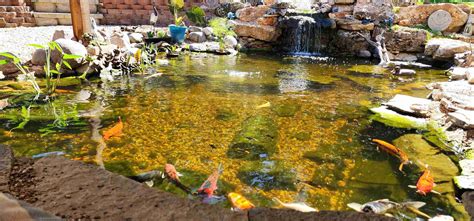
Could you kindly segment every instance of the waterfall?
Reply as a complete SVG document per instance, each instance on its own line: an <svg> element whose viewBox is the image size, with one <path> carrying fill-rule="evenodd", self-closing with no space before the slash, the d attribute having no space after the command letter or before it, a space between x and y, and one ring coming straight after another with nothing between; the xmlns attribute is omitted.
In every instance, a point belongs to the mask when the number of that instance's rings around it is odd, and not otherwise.
<svg viewBox="0 0 474 221"><path fill-rule="evenodd" d="M330 37L327 31L325 31L325 27L331 26L328 19L324 19L318 14L311 15L298 15L285 17L279 24L283 31L283 32L280 38L280 49L284 52L299 55L320 55L324 50L327 45L327 39Z"/></svg>

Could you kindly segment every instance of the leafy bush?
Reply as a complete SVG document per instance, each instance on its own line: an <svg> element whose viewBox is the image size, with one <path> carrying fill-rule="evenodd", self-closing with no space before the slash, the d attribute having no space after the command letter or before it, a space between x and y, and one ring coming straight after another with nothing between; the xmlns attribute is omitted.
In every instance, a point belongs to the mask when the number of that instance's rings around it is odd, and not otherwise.
<svg viewBox="0 0 474 221"><path fill-rule="evenodd" d="M179 12L184 8L184 0L168 0L170 13L171 12L174 16L174 21L176 26L180 26L183 25L184 16L179 16Z"/></svg>
<svg viewBox="0 0 474 221"><path fill-rule="evenodd" d="M205 26L206 24L205 13L203 9L199 7L194 6L187 12L186 13L186 14L190 21L199 26Z"/></svg>
<svg viewBox="0 0 474 221"><path fill-rule="evenodd" d="M232 29L232 27L228 24L228 20L224 18L215 18L211 20L210 19L209 26L213 28L213 33L218 39L220 44L220 48L223 49L224 49L224 37L229 35L230 36L236 36L236 34Z"/></svg>

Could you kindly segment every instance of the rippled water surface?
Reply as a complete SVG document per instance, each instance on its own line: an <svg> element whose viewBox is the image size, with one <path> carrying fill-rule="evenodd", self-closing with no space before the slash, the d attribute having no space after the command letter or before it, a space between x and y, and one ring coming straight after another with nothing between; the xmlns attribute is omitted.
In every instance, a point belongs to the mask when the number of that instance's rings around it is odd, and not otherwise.
<svg viewBox="0 0 474 221"><path fill-rule="evenodd" d="M80 87L66 87L71 93L63 93L51 104L31 106L31 119L24 129L12 129L19 124L19 108L9 109L3 113L0 141L13 147L18 155L28 155L57 150L65 151L70 158L94 163L102 159L107 169L126 175L134 174L162 168L165 163L170 162L183 174L182 182L196 189L220 163L225 170L220 178L219 194L233 191L241 193L259 206L274 206L272 198L277 197L283 201L302 201L321 210L347 210L346 203L389 198L396 201L415 200L427 201L428 205L422 209L430 214L451 212L450 206L429 197L421 198L406 186L416 181L397 171L399 160L377 151L370 139L374 137L390 141L409 131L390 128L369 120L369 109L399 93L423 97L429 93L424 87L426 83L447 79L439 70L419 70L415 78L405 82L392 78L375 67L361 63L332 59L299 58L254 54L242 54L234 57L192 54L162 63L156 70L164 75L152 78L148 75L120 78L113 82L104 83L93 81ZM109 140L102 147L96 142L100 136L96 133L111 127L119 116L123 119L124 125L123 136ZM233 148L246 148L235 144L242 140L251 139L261 138L253 143L265 143L263 150L254 154L251 148L237 154L232 153ZM54 118L48 117L54 111L65 118L68 126L61 130L52 125ZM165 182L156 187L184 195L180 190ZM83 102L81 96L87 97L87 93L76 94L81 88L92 93L87 102Z"/></svg>

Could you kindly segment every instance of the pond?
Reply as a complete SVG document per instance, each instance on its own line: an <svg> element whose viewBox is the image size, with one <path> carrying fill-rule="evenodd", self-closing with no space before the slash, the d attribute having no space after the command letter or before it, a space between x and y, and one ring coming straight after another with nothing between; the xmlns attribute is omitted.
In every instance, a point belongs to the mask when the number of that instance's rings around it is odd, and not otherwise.
<svg viewBox="0 0 474 221"><path fill-rule="evenodd" d="M91 81L80 86L58 87L63 90L51 104L31 105L29 121L23 129L14 129L21 121L21 105L1 112L0 142L12 146L17 155L29 156L50 151L64 151L72 159L94 163L103 161L106 169L125 175L130 175L162 168L165 163L172 163L183 175L182 182L196 189L221 163L224 170L219 182L218 193L239 192L258 206L277 206L272 199L276 197L284 202L301 201L321 210L349 210L346 204L352 202L360 203L387 198L396 201L418 200L428 202L422 210L430 215L456 213L454 207L437 195L419 196L407 185L415 184L419 174L405 175L398 170L399 160L377 150L371 139L376 138L391 142L403 134L420 132L392 128L371 121L369 108L374 107L398 93L423 97L430 92L423 87L428 83L447 79L441 70L418 70L416 77L403 80L389 77L384 71L368 63L330 58L287 57L276 55L250 53L233 56L217 56L206 54L189 54L168 61L163 60L156 70L161 76L152 75L122 76L111 82ZM123 136L105 141L105 145L100 145L100 134L117 122L119 115L124 123ZM167 183L156 183L155 187L185 196L184 192Z"/></svg>

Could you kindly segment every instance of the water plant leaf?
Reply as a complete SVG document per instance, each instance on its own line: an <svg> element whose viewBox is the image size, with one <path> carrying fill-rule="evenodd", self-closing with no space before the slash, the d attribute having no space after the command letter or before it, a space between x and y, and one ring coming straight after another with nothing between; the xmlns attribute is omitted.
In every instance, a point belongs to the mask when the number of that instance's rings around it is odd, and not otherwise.
<svg viewBox="0 0 474 221"><path fill-rule="evenodd" d="M68 63L70 62L64 61L63 62L63 63L68 69L72 70L72 68L70 64Z"/></svg>
<svg viewBox="0 0 474 221"><path fill-rule="evenodd" d="M83 57L79 55L69 54L64 54L63 57L64 60L77 59L81 58Z"/></svg>
<svg viewBox="0 0 474 221"><path fill-rule="evenodd" d="M57 74L61 74L59 71L55 70L50 70L51 73Z"/></svg>
<svg viewBox="0 0 474 221"><path fill-rule="evenodd" d="M45 47L45 46L38 44L28 44L28 46L29 46L40 49L44 49Z"/></svg>
<svg viewBox="0 0 474 221"><path fill-rule="evenodd" d="M55 66L56 70L60 71L59 70L61 69L61 65L58 63L57 62Z"/></svg>
<svg viewBox="0 0 474 221"><path fill-rule="evenodd" d="M3 65L9 63L5 60L0 60L0 65Z"/></svg>
<svg viewBox="0 0 474 221"><path fill-rule="evenodd" d="M1 54L0 52L0 56L1 56L12 59L14 64L16 64L20 62L20 59L14 55L10 53L6 52L2 52Z"/></svg>
<svg viewBox="0 0 474 221"><path fill-rule="evenodd" d="M55 49L59 51L61 53L63 53L63 51L59 44L56 42L52 41L48 43L48 45L51 50L55 50Z"/></svg>

